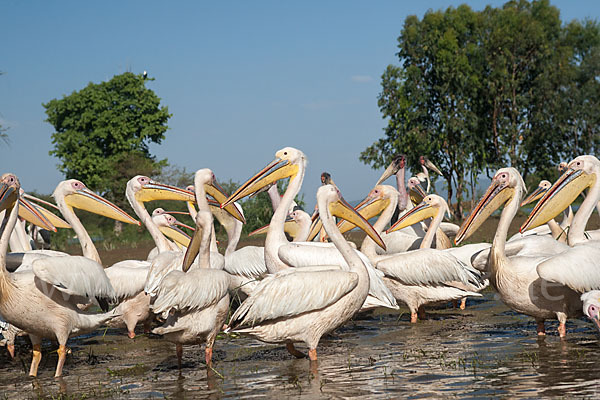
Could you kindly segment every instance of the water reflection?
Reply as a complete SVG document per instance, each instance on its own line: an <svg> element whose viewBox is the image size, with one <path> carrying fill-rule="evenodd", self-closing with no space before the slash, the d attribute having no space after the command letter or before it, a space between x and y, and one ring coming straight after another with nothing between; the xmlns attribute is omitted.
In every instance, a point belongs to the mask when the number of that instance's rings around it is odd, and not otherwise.
<svg viewBox="0 0 600 400"><path fill-rule="evenodd" d="M64 394L77 397L175 398L272 397L314 398L319 397L362 397L375 398L406 397L437 397L495 398L563 396L598 397L600 361L597 356L598 342L595 329L583 319L568 322L568 340L560 340L555 332L555 325L549 328L547 338L537 339L534 320L511 312L488 293L485 299L472 302L465 313L442 309L430 311L430 319L414 325L398 319L397 313L360 317L321 341L318 364L291 358L283 346L266 345L247 338L223 339L216 343L215 370L206 371L202 351L195 346L184 349L184 367L180 378L175 357L160 339L144 337L131 341L117 331L109 331L105 337L100 334L93 340L73 340L73 354L68 360L68 375L62 380L54 380L51 362L41 370L39 379L31 380L0 354L0 385L6 398L24 397L49 398ZM27 365L30 357L25 348L19 355ZM45 353L53 349L49 342L44 348Z"/></svg>

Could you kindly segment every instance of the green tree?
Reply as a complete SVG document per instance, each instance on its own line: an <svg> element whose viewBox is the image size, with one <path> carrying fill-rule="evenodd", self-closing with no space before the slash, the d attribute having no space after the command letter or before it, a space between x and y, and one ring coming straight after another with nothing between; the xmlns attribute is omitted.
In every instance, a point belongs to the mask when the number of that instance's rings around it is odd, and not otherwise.
<svg viewBox="0 0 600 400"><path fill-rule="evenodd" d="M127 72L99 84L90 83L84 88L60 99L54 99L43 105L48 117L46 121L53 125L55 131L52 135L53 150L48 153L60 159L59 169L66 177L79 179L92 189L102 192L113 191L111 198L123 198L122 192L116 194L113 182L116 172L123 173L128 172L126 176L121 176L125 181L139 173L156 174L166 161L157 161L150 153L148 147L150 143L161 143L168 128L167 122L171 115L166 106L160 106L160 98L150 89L146 88L146 77ZM137 170L140 165L144 167L142 171ZM123 191L123 186L118 186L119 191Z"/></svg>

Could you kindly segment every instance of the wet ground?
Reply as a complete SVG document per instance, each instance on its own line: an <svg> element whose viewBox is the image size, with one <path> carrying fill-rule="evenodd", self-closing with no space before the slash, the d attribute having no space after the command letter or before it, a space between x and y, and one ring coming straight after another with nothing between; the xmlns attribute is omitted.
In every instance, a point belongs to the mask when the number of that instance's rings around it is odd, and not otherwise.
<svg viewBox="0 0 600 400"><path fill-rule="evenodd" d="M131 341L123 331L102 329L89 336L72 339L68 344L72 351L67 360L64 378L57 380L53 376L57 356L52 342L44 343L42 360L38 379L27 378L26 372L30 359L30 346L26 340L18 340L16 361L10 361L5 352L0 352L0 395L7 398L85 398L234 398L242 397L343 398L351 397L386 398L460 397L465 398L535 398L550 396L569 398L594 398L600 396L600 367L598 335L590 323L582 319L568 322L568 340L560 340L556 333L556 322L547 323L548 335L544 340L536 337L534 320L511 312L489 290L481 300L470 300L466 311L449 308L430 309L427 319L411 326L406 309L402 314L381 312L358 316L341 328L322 339L318 349L320 359L316 367L304 359L293 359L282 346L264 344L248 338L221 336L215 345L214 370L207 371L203 360L204 352L197 346L184 346L184 365L180 375L176 365L175 346L154 335L140 335Z"/></svg>
<svg viewBox="0 0 600 400"><path fill-rule="evenodd" d="M18 338L16 361L11 361L5 351L0 348L0 398L122 398L126 399L165 398L261 398L270 397L307 399L322 398L438 398L443 397L478 398L597 398L600 394L600 378L599 337L593 325L584 319L568 321L568 340L560 340L556 332L557 321L547 322L548 337L538 340L533 319L512 312L499 301L489 288L481 299L470 299L465 312L446 306L428 310L428 319L411 325L407 309L391 313L384 310L357 316L341 328L322 339L318 348L320 361L312 366L307 359L293 359L282 346L264 344L249 338L221 335L215 344L214 369L207 371L203 350L196 346L184 346L184 365L180 375L177 365L174 345L154 335L139 335L131 341L123 330L99 329L91 335L72 339L67 344L73 352L68 356L63 379L53 378L57 357L56 344L44 341L42 361L37 379L26 377L32 353L28 339ZM105 264L124 258L143 258L149 249L141 247L101 254Z"/></svg>

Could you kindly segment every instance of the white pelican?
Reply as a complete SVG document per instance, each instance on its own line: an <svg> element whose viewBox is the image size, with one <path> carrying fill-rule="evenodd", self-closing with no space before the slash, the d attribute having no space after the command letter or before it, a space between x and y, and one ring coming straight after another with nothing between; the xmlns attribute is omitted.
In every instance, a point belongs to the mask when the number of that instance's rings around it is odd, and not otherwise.
<svg viewBox="0 0 600 400"><path fill-rule="evenodd" d="M10 210L6 214L2 225L3 229L0 239L0 312L7 321L28 333L33 346L33 356L29 375L36 376L41 357L41 338L54 338L59 342L58 361L55 376L61 376L67 352L66 345L68 337L91 331L113 316L113 313L89 314L79 309L76 304L95 298L104 308L107 304L107 300L114 297L114 292L100 264L87 258L75 256L67 257L51 257L35 260L31 271L9 274L5 266L6 254L9 236L16 222L18 211L18 196L20 185L17 178L11 174L4 174L1 179L0 198L0 208Z"/></svg>
<svg viewBox="0 0 600 400"><path fill-rule="evenodd" d="M538 335L545 335L544 320L558 318L560 336L565 338L566 332L565 324L567 318L581 315L581 302L577 293L566 286L552 283L542 278L538 273L537 266L548 258L549 252L554 252L562 245L549 237L549 244L543 237L529 236L519 240L522 246L527 246L527 243L542 243L535 247L537 254L530 252L526 255L521 254L510 257L507 253L506 237L510 225L517 212L526 189L521 176L515 168L503 168L498 170L486 192L469 217L463 224L455 239L456 244L470 236L493 211L504 205L502 213L489 255L487 266L490 276L490 282L498 292L506 305L516 311L534 317L537 322ZM514 242L508 245L519 246Z"/></svg>
<svg viewBox="0 0 600 400"><path fill-rule="evenodd" d="M289 236L293 238L293 242L304 242L308 240L311 229L312 220L309 214L299 208L297 208L288 215L285 221L284 230ZM249 233L248 236L258 235L267 233L270 226L270 224L268 224Z"/></svg>
<svg viewBox="0 0 600 400"><path fill-rule="evenodd" d="M337 189L330 184L319 188L317 194L317 202L323 225L337 249L341 252L348 266L348 270L331 270L326 265L324 270L300 268L296 269L286 269L265 277L232 316L230 324L233 330L249 334L262 341L272 343L286 343L286 347L291 354L297 357L304 357L294 346L294 342L303 342L308 346L310 361L317 361L317 346L321 337L344 323L358 311L365 301L369 290L369 276L363 263L354 250L337 230L333 216L349 219L356 225L363 229L379 243L383 244L374 229L342 199ZM285 160L291 148L286 148L276 154ZM294 178L288 187L294 185ZM284 197L289 196L289 188ZM286 168L287 162L280 168Z"/></svg>
<svg viewBox="0 0 600 400"><path fill-rule="evenodd" d="M267 185L289 176L290 180L279 206L272 218L265 242L264 256L267 269L270 274L293 267L308 267L325 264L330 266L345 267L345 261L335 247L328 243L299 242L290 243L285 236L284 225L288 210L291 203L299 191L303 181L307 160L303 152L295 148L287 147L277 152L275 160L241 186L224 204L228 204L256 191ZM367 265L370 281L368 301L364 304L365 310L377 306L382 306L397 309L397 304L392 294L382 281L383 274L375 269L364 255L359 255Z"/></svg>
<svg viewBox="0 0 600 400"><path fill-rule="evenodd" d="M165 321L163 325L154 329L153 333L163 335L167 340L175 343L179 369L181 369L181 363L183 348L183 344L206 344L205 353L205 359L207 367L211 366L213 345L217 335L225 321L229 310L229 275L224 271L211 269L210 237L212 233L213 218L211 212L203 210L201 206L196 216L196 232L184 260L183 271L170 271L159 284L152 307L154 313L161 314ZM188 271L190 265L199 253L199 268Z"/></svg>
<svg viewBox="0 0 600 400"><path fill-rule="evenodd" d="M596 327L600 332L600 290L593 290L582 294L581 299L583 302L583 311L586 316L595 323Z"/></svg>
<svg viewBox="0 0 600 400"><path fill-rule="evenodd" d="M442 219L447 211L447 204L434 201L440 196L428 195L425 201L405 214L399 219L394 227L399 229L404 225L409 226L425 218L433 217L430 227L420 244L420 249L403 253L380 255L375 252L375 243L369 238L365 238L360 250L368 257L375 267L385 274L384 282L392 292L395 298L407 304L411 313L411 323L417 323L418 311L424 319L424 311L422 307L427 304L458 299L468 295L477 296L481 295L465 288L479 289L483 286L478 272L464 263L448 252L429 248L433 242L434 236ZM379 233L387 226L395 209L398 195L393 187L386 185L378 185L368 194L365 205L384 201L388 204L374 225L375 230ZM463 285L455 285L458 281Z"/></svg>
<svg viewBox="0 0 600 400"><path fill-rule="evenodd" d="M600 162L595 156L585 155L576 158L568 164L568 168L552 187L545 194L535 207L521 228L521 232L533 228L552 218L575 199L585 188L590 189L574 217L567 236L569 247L565 250L549 258L537 266L537 271L541 277L549 281L567 286L573 290L580 293L600 289L600 240L589 240L584 229L600 198Z"/></svg>

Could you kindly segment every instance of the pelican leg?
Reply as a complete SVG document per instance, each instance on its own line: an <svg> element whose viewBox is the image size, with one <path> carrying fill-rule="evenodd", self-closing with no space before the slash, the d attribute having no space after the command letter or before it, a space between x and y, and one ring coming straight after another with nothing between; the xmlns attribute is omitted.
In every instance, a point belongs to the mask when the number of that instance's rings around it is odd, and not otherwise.
<svg viewBox="0 0 600 400"><path fill-rule="evenodd" d="M293 343L291 342L286 342L286 348L288 352L292 355L297 358L304 358L307 356L295 348ZM315 358L316 356L316 350L315 352Z"/></svg>
<svg viewBox="0 0 600 400"><path fill-rule="evenodd" d="M14 360L15 352L15 348L14 343L10 344L7 344L6 347L9 354L12 360L13 358Z"/></svg>
<svg viewBox="0 0 600 400"><path fill-rule="evenodd" d="M461 303L459 308L462 310L464 310L466 307L466 302L467 298L465 297L464 296L461 300Z"/></svg>
<svg viewBox="0 0 600 400"><path fill-rule="evenodd" d="M561 322L560 324L559 322L558 331L561 339L567 338L566 337L566 324Z"/></svg>
<svg viewBox="0 0 600 400"><path fill-rule="evenodd" d="M182 344L178 344L180 343L176 344L176 352L178 363L178 369L181 370L182 366L182 362L183 348Z"/></svg>
<svg viewBox="0 0 600 400"><path fill-rule="evenodd" d="M540 336L544 336L546 335L545 330L544 320L537 320L537 335Z"/></svg>
<svg viewBox="0 0 600 400"><path fill-rule="evenodd" d="M417 323L418 318L418 314L415 312L411 312L411 323Z"/></svg>
<svg viewBox="0 0 600 400"><path fill-rule="evenodd" d="M136 335L134 330L128 330L128 336L130 339L134 339Z"/></svg>
<svg viewBox="0 0 600 400"><path fill-rule="evenodd" d="M33 337L30 335L31 340L33 349L32 351L33 355L31 364L30 369L29 376L35 377L37 374L38 367L42 357L41 350L41 338Z"/></svg>
<svg viewBox="0 0 600 400"><path fill-rule="evenodd" d="M309 349L309 358L311 362L316 362L317 360L317 350L315 349Z"/></svg>
<svg viewBox="0 0 600 400"><path fill-rule="evenodd" d="M62 371L64 364L66 360L67 350L66 345L62 344L60 344L58 350L57 349L58 356L58 360L55 375L55 377L59 377L62 376Z"/></svg>
<svg viewBox="0 0 600 400"><path fill-rule="evenodd" d="M212 357L213 351L212 347L206 347L205 350L205 360L207 367L212 367Z"/></svg>

